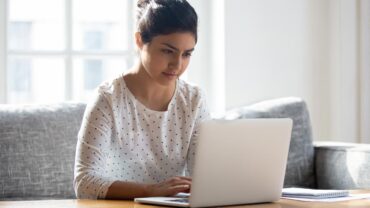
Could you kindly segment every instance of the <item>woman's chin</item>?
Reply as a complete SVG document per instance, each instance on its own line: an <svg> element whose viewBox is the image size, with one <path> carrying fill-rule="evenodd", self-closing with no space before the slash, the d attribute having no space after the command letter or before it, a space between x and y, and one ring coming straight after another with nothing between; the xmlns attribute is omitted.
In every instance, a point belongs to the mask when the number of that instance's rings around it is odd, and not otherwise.
<svg viewBox="0 0 370 208"><path fill-rule="evenodd" d="M169 86L173 85L176 81L178 77L176 76L162 76L159 82L160 82L161 85L165 86Z"/></svg>

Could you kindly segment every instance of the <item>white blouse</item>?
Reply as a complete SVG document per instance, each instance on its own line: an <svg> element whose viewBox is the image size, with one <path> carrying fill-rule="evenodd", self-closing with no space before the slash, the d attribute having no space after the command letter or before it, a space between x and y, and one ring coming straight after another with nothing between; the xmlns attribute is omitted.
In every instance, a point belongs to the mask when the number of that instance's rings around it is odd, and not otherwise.
<svg viewBox="0 0 370 208"><path fill-rule="evenodd" d="M117 78L100 86L94 100L87 106L79 133L76 151L74 178L74 189L78 198L105 198L109 186L116 181L126 181L142 183L159 183L173 176L186 175L191 175L192 171L195 148L200 122L210 117L205 101L205 98L200 89L181 80L177 80L175 93L170 102L167 111L155 111L146 107L136 99L126 86L122 75Z"/></svg>

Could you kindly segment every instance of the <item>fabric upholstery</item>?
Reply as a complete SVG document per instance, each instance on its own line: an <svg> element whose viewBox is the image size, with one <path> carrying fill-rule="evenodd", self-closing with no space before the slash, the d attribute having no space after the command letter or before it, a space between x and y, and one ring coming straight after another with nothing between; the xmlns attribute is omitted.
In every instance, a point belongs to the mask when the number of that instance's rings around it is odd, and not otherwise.
<svg viewBox="0 0 370 208"><path fill-rule="evenodd" d="M61 103L63 104L24 106L18 106L12 107L0 104L0 200L25 200L69 198L75 198L72 181L75 151L77 135L85 108L85 104L73 103ZM340 145L336 143L315 145L315 150L312 141L311 125L308 111L305 103L302 99L293 97L269 100L231 110L227 112L225 119L254 118L293 118L293 129L284 186L288 187L292 186L313 187L318 183L318 188L337 189L370 188L370 149L369 145L356 145L352 144Z"/></svg>
<svg viewBox="0 0 370 208"><path fill-rule="evenodd" d="M75 196L72 183L73 179L73 168L77 133L80 127L85 107L85 104L69 103L63 103L63 104L47 105L14 106L0 105L0 162L1 166L0 171L0 200L15 200L56 198L74 198Z"/></svg>
<svg viewBox="0 0 370 208"><path fill-rule="evenodd" d="M323 189L370 189L370 145L361 144L343 143L334 142L326 143L319 142L321 143L315 143L316 161L316 171L318 188Z"/></svg>
<svg viewBox="0 0 370 208"><path fill-rule="evenodd" d="M285 176L284 187L290 187L294 186L314 188L316 185L314 167L314 149L312 141L311 124L309 114L305 103L302 99L293 97L288 97L286 98L272 99L228 111L225 118L228 119L255 118L289 118L293 119L293 127L288 158L288 162Z"/></svg>

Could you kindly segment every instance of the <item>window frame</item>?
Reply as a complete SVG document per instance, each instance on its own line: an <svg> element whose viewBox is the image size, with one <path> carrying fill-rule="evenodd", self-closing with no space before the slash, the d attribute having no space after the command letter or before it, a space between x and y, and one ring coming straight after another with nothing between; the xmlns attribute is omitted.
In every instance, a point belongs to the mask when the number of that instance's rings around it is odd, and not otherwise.
<svg viewBox="0 0 370 208"><path fill-rule="evenodd" d="M6 43L7 43L6 38L6 32L7 12L7 0L0 0L0 103L6 103L6 99L7 95L6 90L7 92L6 67L6 56L7 58L6 51L7 46Z"/></svg>
<svg viewBox="0 0 370 208"><path fill-rule="evenodd" d="M65 26L65 49L62 51L54 51L22 50L12 50L8 49L7 40L9 25L9 0L0 0L0 103L8 104L8 84L7 75L9 57L25 57L29 58L46 57L56 57L64 59L65 65L65 91L64 100L67 101L74 100L73 93L74 86L73 85L73 58L121 58L125 60L128 66L132 65L135 59L133 35L134 30L134 16L133 12L134 4L134 0L121 0L123 1L127 1L127 8L123 8L123 12L128 20L128 34L133 34L128 36L127 40L128 50L109 50L105 51L73 50L72 40L73 32L73 10L72 0L64 0L65 4ZM38 101L30 101L33 103Z"/></svg>

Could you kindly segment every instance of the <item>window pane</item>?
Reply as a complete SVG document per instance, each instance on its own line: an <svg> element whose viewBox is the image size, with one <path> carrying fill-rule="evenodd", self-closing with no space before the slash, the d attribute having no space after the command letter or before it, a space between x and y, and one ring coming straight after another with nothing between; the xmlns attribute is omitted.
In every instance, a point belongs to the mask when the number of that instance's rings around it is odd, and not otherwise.
<svg viewBox="0 0 370 208"><path fill-rule="evenodd" d="M86 90L92 90L102 82L103 74L103 65L102 60L92 59L87 59L83 61L83 67L84 81L84 85L83 89Z"/></svg>
<svg viewBox="0 0 370 208"><path fill-rule="evenodd" d="M78 50L127 50L127 39L129 34L127 20L127 0L79 0L77 1L72 1L73 5L73 49Z"/></svg>
<svg viewBox="0 0 370 208"><path fill-rule="evenodd" d="M65 38L64 21L64 0L9 0L9 26L8 30L9 44L9 49L14 50L63 50L65 43L64 36Z"/></svg>
<svg viewBox="0 0 370 208"><path fill-rule="evenodd" d="M76 58L73 63L73 73L74 80L73 84L74 88L73 91L75 100L85 101L89 99L92 95L93 91L104 81L109 79L114 78L123 73L127 68L127 64L124 58L106 58L102 59L90 58L82 59L84 58Z"/></svg>
<svg viewBox="0 0 370 208"><path fill-rule="evenodd" d="M64 101L65 85L64 80L65 76L64 71L65 64L64 59L60 58L23 58L9 57L7 77L8 82L8 99L9 103L20 103L43 102L41 103Z"/></svg>

